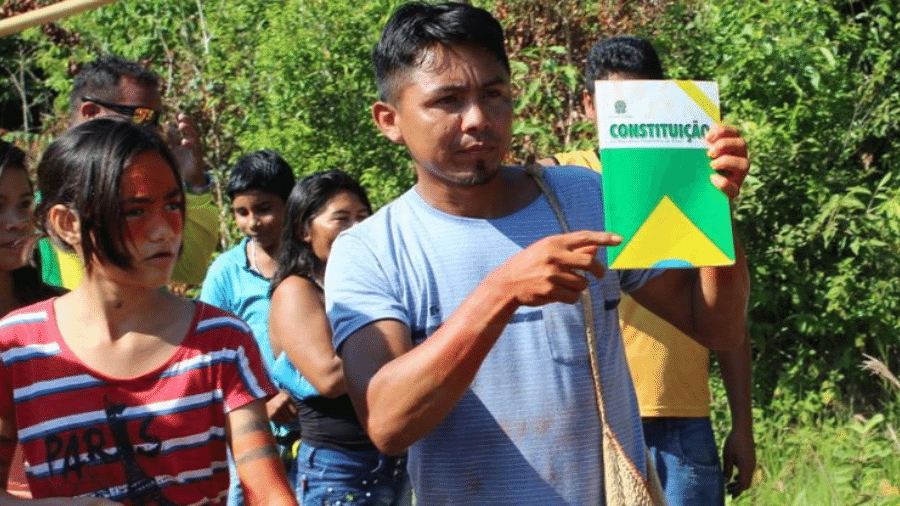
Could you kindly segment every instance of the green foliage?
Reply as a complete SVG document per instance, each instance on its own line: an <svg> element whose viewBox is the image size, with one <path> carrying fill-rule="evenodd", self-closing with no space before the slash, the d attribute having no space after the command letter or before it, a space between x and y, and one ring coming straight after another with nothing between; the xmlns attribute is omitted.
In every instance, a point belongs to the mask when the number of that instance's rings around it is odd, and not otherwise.
<svg viewBox="0 0 900 506"><path fill-rule="evenodd" d="M520 59L511 61L512 79L522 87L517 94L514 112L516 117L513 129L516 145L512 148L536 155L558 153L571 139L571 134L587 129L593 133L593 125L584 121L579 121L580 104L581 74L577 66L571 63L561 63L566 53L566 47L554 46L523 48L519 55ZM560 132L567 132L568 140L546 135L548 127ZM571 111L557 118L547 115L559 111ZM528 65L528 61L537 63L537 70ZM536 70L540 78L530 75ZM558 91L565 92L562 96Z"/></svg>
<svg viewBox="0 0 900 506"><path fill-rule="evenodd" d="M600 38L619 33L645 33L653 28L649 22L665 12L681 12L682 5L650 0L637 0L626 2L567 0L559 2L538 2L526 0L495 0L484 7L496 14L504 27L511 66L513 91L516 99L510 162L520 163L537 159L568 149L588 149L596 143L595 125L584 115L581 96L583 88L583 62L592 44Z"/></svg>
<svg viewBox="0 0 900 506"><path fill-rule="evenodd" d="M376 96L370 61L370 52L380 29L397 2L387 0L356 5L314 0L291 0L270 3L252 36L256 39L249 52L230 62L222 58L228 68L217 69L213 74L224 76L236 74L235 82L224 84L234 90L233 97L241 106L233 127L243 151L272 147L282 152L300 174L339 168L359 176L372 193L372 200L379 205L391 200L412 184L408 158L404 151L389 144L376 129L371 119L370 107ZM222 44L224 50L233 51L231 44Z"/></svg>
<svg viewBox="0 0 900 506"><path fill-rule="evenodd" d="M726 501L731 505L756 504L827 505L842 506L850 504L867 505L900 505L900 443L898 439L900 404L895 404L889 409L867 417L837 406L823 408L820 400L807 394L800 399L801 407L778 404L777 408L754 406L753 413L757 460L752 487L735 500ZM717 441L724 441L730 427L725 391L720 376L714 369L711 373L712 419ZM889 382L887 395L900 400L900 384ZM798 421L797 412L805 414Z"/></svg>
<svg viewBox="0 0 900 506"><path fill-rule="evenodd" d="M581 66L588 48L598 38L622 32L645 34L656 41L672 77L717 79L727 121L740 126L750 146L753 171L735 211L752 268L752 332L757 372L756 402L791 421L817 422L824 408L852 405L873 410L896 400L881 393L878 381L857 367L864 352L884 359L892 370L900 369L896 330L900 325L900 126L900 82L894 78L900 65L900 9L894 0L765 2L707 1L660 2L653 0L626 2L564 0L553 5L526 0L493 0L484 4L499 15L508 34L517 110L512 163L595 142L593 128L580 113ZM118 2L60 22L71 36L52 38L35 29L0 41L0 102L9 103L21 95L14 86L21 82L27 101L43 114L41 138L17 133L37 149L63 127L73 69L103 51L150 62L168 84L164 96L169 107L195 114L203 131L207 164L221 183L229 164L246 151L266 147L280 150L299 174L340 167L360 177L378 206L391 200L413 184L406 151L387 142L372 124L369 108L376 94L368 56L381 26L399 0L373 0L356 4L311 0L276 0L269 2L155 0L151 2ZM223 201L223 249L235 239Z"/></svg>
<svg viewBox="0 0 900 506"><path fill-rule="evenodd" d="M19 35L0 38L0 104L3 108L4 117L0 128L15 129L27 132L33 131L38 124L39 118L35 117L35 108L46 107L52 99L51 92L42 83L42 74L31 63L39 49L32 43Z"/></svg>
<svg viewBox="0 0 900 506"><path fill-rule="evenodd" d="M804 421L836 401L880 405L875 383L857 368L863 351L888 358L892 367L897 368L896 330L900 324L900 250L897 179L900 129L895 119L900 110L900 86L892 76L897 69L900 32L895 2L885 0L858 4L812 1L789 2L706 3L687 25L663 27L659 41L668 50L671 75L683 78L713 78L719 82L728 122L741 126L750 146L754 174L735 210L752 267L753 283L751 313L757 370L767 372L760 380L759 400L787 409Z"/></svg>
<svg viewBox="0 0 900 506"><path fill-rule="evenodd" d="M883 415L877 414L869 419L855 418L847 421L792 427L779 426L765 420L757 424L758 465L754 485L732 504L760 504L831 505L840 506L852 504L879 505L900 505L900 482L896 481L900 473L900 450L896 438L896 426L891 427Z"/></svg>

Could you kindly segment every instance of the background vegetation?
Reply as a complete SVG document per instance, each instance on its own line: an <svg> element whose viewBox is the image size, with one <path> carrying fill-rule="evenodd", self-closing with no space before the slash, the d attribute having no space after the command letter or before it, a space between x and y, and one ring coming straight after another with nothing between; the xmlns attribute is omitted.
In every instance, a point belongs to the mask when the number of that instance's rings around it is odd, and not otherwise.
<svg viewBox="0 0 900 506"><path fill-rule="evenodd" d="M589 46L600 37L631 32L653 38L672 77L717 80L727 122L741 126L751 148L753 175L736 207L738 226L752 265L751 331L755 361L754 398L760 462L755 485L737 504L900 504L900 445L896 433L900 385L890 381L890 371L900 370L897 333L900 328L900 84L900 8L894 0L796 0L791 2L684 0L561 0L552 5L530 0L487 0L476 3L496 13L506 27L517 96L513 163L571 147L592 147L595 128L579 113L580 69ZM0 108L4 135L36 153L65 126L66 98L74 71L102 51L144 61L165 77L167 105L197 115L205 135L207 164L218 178L241 153L266 146L281 151L299 174L338 167L359 175L380 206L412 185L406 153L382 139L370 121L368 107L375 97L368 53L396 0L369 0L352 4L319 0L272 0L268 2L155 0L143 2L121 2L0 41ZM3 16L43 3L36 0L4 0ZM727 408L718 382L716 423L727 425ZM223 250L235 239L223 201ZM862 369L866 354L879 360Z"/></svg>

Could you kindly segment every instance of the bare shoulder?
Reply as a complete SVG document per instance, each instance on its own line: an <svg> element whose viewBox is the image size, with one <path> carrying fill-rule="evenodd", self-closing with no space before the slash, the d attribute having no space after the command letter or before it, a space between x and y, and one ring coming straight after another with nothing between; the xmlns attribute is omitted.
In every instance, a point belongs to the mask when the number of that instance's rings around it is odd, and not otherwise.
<svg viewBox="0 0 900 506"><path fill-rule="evenodd" d="M325 306L324 295L315 283L303 277L293 275L284 279L275 289L272 294L270 304L270 328L277 330L288 330L280 326L285 322L295 322L299 319L310 322L325 319Z"/></svg>
<svg viewBox="0 0 900 506"><path fill-rule="evenodd" d="M278 304L288 304L293 303L302 305L314 301L322 301L323 297L322 292L316 284L307 278L295 275L292 275L285 278L274 290L271 297L273 305Z"/></svg>

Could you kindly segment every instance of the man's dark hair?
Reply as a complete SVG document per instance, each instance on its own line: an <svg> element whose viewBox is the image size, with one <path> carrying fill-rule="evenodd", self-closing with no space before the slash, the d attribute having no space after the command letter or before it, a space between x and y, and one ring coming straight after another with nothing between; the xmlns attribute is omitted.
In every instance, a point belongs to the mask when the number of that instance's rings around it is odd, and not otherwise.
<svg viewBox="0 0 900 506"><path fill-rule="evenodd" d="M226 193L230 199L234 200L235 194L255 189L272 193L279 196L282 201L286 201L295 183L295 177L289 164L274 150L265 149L252 152L241 157L230 170L229 179L226 186Z"/></svg>
<svg viewBox="0 0 900 506"><path fill-rule="evenodd" d="M346 191L356 195L368 210L372 212L371 206L365 190L352 176L340 170L332 170L309 174L297 182L287 199L279 249L277 256L278 267L272 279L272 290L286 278L291 275L300 276L315 282L315 273L321 269L323 262L314 254L312 245L304 239L309 232L313 219L321 213L330 199L339 192Z"/></svg>
<svg viewBox="0 0 900 506"><path fill-rule="evenodd" d="M450 2L435 4L412 2L398 7L383 29L380 38L373 51L373 63L380 99L388 102L396 99L400 75L420 64L427 50L437 45L453 46L458 45L471 45L491 52L509 73L510 67L504 44L503 28L488 11L462 3Z"/></svg>
<svg viewBox="0 0 900 506"><path fill-rule="evenodd" d="M586 87L590 93L594 94L594 81L608 79L610 74L622 72L634 74L646 79L663 79L664 73L657 53L650 42L641 37L629 35L621 35L599 41L590 49L585 68L585 75Z"/></svg>
<svg viewBox="0 0 900 506"><path fill-rule="evenodd" d="M60 239L47 222L50 208L58 204L64 205L79 217L82 252L86 260L96 255L101 261L126 269L130 267L133 259L127 249L125 228L120 191L122 175L140 153L157 152L169 165L179 188L183 193L183 184L174 158L164 140L148 129L120 119L99 118L85 122L70 129L48 147L37 167L38 187L42 199L36 210L36 218L43 231L68 251L73 251L72 247ZM90 274L92 263L85 260L85 270ZM184 217L184 199L181 199L181 213Z"/></svg>
<svg viewBox="0 0 900 506"><path fill-rule="evenodd" d="M72 91L70 95L70 112L75 113L82 102L81 96L91 96L112 102L118 101L118 87L123 76L130 77L142 86L155 89L159 88L159 79L158 75L135 62L113 55L102 55L95 60L85 65L75 77Z"/></svg>

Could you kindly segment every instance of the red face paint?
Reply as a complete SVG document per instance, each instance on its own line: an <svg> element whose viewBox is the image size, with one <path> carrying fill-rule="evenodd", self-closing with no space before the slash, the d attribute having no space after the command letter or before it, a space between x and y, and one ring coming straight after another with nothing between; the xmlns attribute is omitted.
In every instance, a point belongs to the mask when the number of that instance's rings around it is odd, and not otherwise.
<svg viewBox="0 0 900 506"><path fill-rule="evenodd" d="M167 226L173 234L181 235L183 231L183 216L181 210L181 202L184 198L178 186L173 170L157 152L144 152L137 156L129 167L123 172L120 192L128 234L136 244L146 240L155 240L155 235L165 231L156 229L162 226Z"/></svg>
<svg viewBox="0 0 900 506"><path fill-rule="evenodd" d="M133 259L133 266L139 270L145 266L165 270L166 279L171 273L181 245L184 222L182 207L184 196L178 185L174 170L159 153L147 151L137 155L122 175L120 191L126 239L130 242L128 246Z"/></svg>

